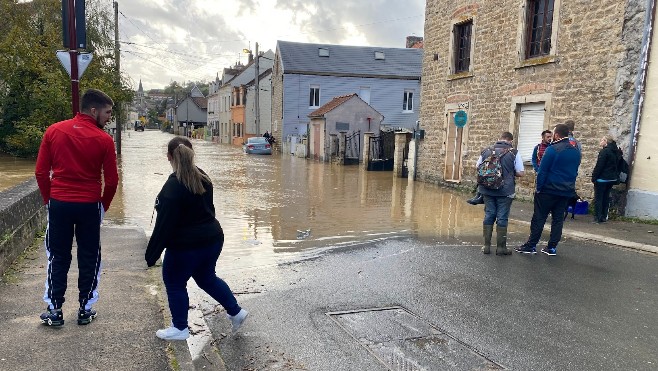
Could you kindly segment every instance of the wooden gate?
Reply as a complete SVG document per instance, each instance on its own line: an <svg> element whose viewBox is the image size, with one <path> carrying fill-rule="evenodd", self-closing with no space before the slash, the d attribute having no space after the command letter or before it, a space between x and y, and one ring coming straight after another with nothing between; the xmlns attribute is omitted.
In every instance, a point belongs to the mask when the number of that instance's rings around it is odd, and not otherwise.
<svg viewBox="0 0 658 371"><path fill-rule="evenodd" d="M347 165L359 164L360 154L360 140L361 142L360 130L354 132L346 137L345 142L345 151L344 164Z"/></svg>
<svg viewBox="0 0 658 371"><path fill-rule="evenodd" d="M391 131L381 131L379 136L374 136L370 138L370 159L367 168L368 171L392 171L394 163L395 139L395 132Z"/></svg>

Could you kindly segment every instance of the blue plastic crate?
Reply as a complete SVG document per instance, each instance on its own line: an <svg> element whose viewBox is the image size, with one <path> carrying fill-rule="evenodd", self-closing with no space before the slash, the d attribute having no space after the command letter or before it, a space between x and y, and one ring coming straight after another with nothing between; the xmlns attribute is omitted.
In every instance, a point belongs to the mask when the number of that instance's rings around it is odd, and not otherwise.
<svg viewBox="0 0 658 371"><path fill-rule="evenodd" d="M589 205L587 201L577 201L575 206L575 210L574 214L580 215L584 215L589 213L588 212Z"/></svg>

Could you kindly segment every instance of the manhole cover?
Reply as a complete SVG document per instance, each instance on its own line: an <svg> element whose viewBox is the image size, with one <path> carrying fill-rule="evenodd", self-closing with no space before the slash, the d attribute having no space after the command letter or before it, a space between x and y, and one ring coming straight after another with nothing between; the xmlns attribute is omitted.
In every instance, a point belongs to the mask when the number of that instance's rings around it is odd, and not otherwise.
<svg viewBox="0 0 658 371"><path fill-rule="evenodd" d="M480 354L470 346L447 334L418 317L402 307L387 307L352 311L327 313L336 323L373 354L377 359L391 370L417 371L454 369L459 370L501 370L505 368Z"/></svg>

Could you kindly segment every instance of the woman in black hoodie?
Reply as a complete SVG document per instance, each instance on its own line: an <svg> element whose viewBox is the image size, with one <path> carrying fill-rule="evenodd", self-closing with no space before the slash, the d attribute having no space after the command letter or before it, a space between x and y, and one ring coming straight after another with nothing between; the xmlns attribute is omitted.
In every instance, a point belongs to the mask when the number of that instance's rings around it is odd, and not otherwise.
<svg viewBox="0 0 658 371"><path fill-rule="evenodd" d="M157 212L156 223L145 254L146 263L149 267L154 265L162 253L166 249L163 261L162 272L172 318L172 326L166 329L157 330L156 336L165 340L184 340L189 337L188 320L189 297L186 286L189 279L193 278L198 286L224 307L231 322L235 334L249 313L239 306L235 297L226 283L215 275L215 267L223 246L224 238L223 230L215 217L215 210L213 202L213 187L210 178L194 164L194 152L190 141L183 137L175 137L168 143L167 156L174 171L169 177L157 197L155 208Z"/></svg>
<svg viewBox="0 0 658 371"><path fill-rule="evenodd" d="M591 179L594 184L595 198L594 204L595 206L595 215L593 223L602 223L607 221L610 193L612 187L618 180L618 171L617 167L621 156L621 152L617 146L615 140L609 135L605 135L600 142L601 149L598 155L597 162L592 173Z"/></svg>

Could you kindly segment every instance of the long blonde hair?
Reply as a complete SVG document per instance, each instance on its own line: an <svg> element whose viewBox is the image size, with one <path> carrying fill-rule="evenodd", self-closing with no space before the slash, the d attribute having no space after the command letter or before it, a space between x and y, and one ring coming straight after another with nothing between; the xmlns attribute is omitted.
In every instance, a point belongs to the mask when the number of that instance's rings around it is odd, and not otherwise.
<svg viewBox="0 0 658 371"><path fill-rule="evenodd" d="M203 185L204 181L211 185L212 183L209 177L201 172L196 166L194 162L194 151L191 143L186 137L174 137L168 144L168 153L171 158L171 164L177 178L191 193L199 195L205 193L205 189Z"/></svg>

